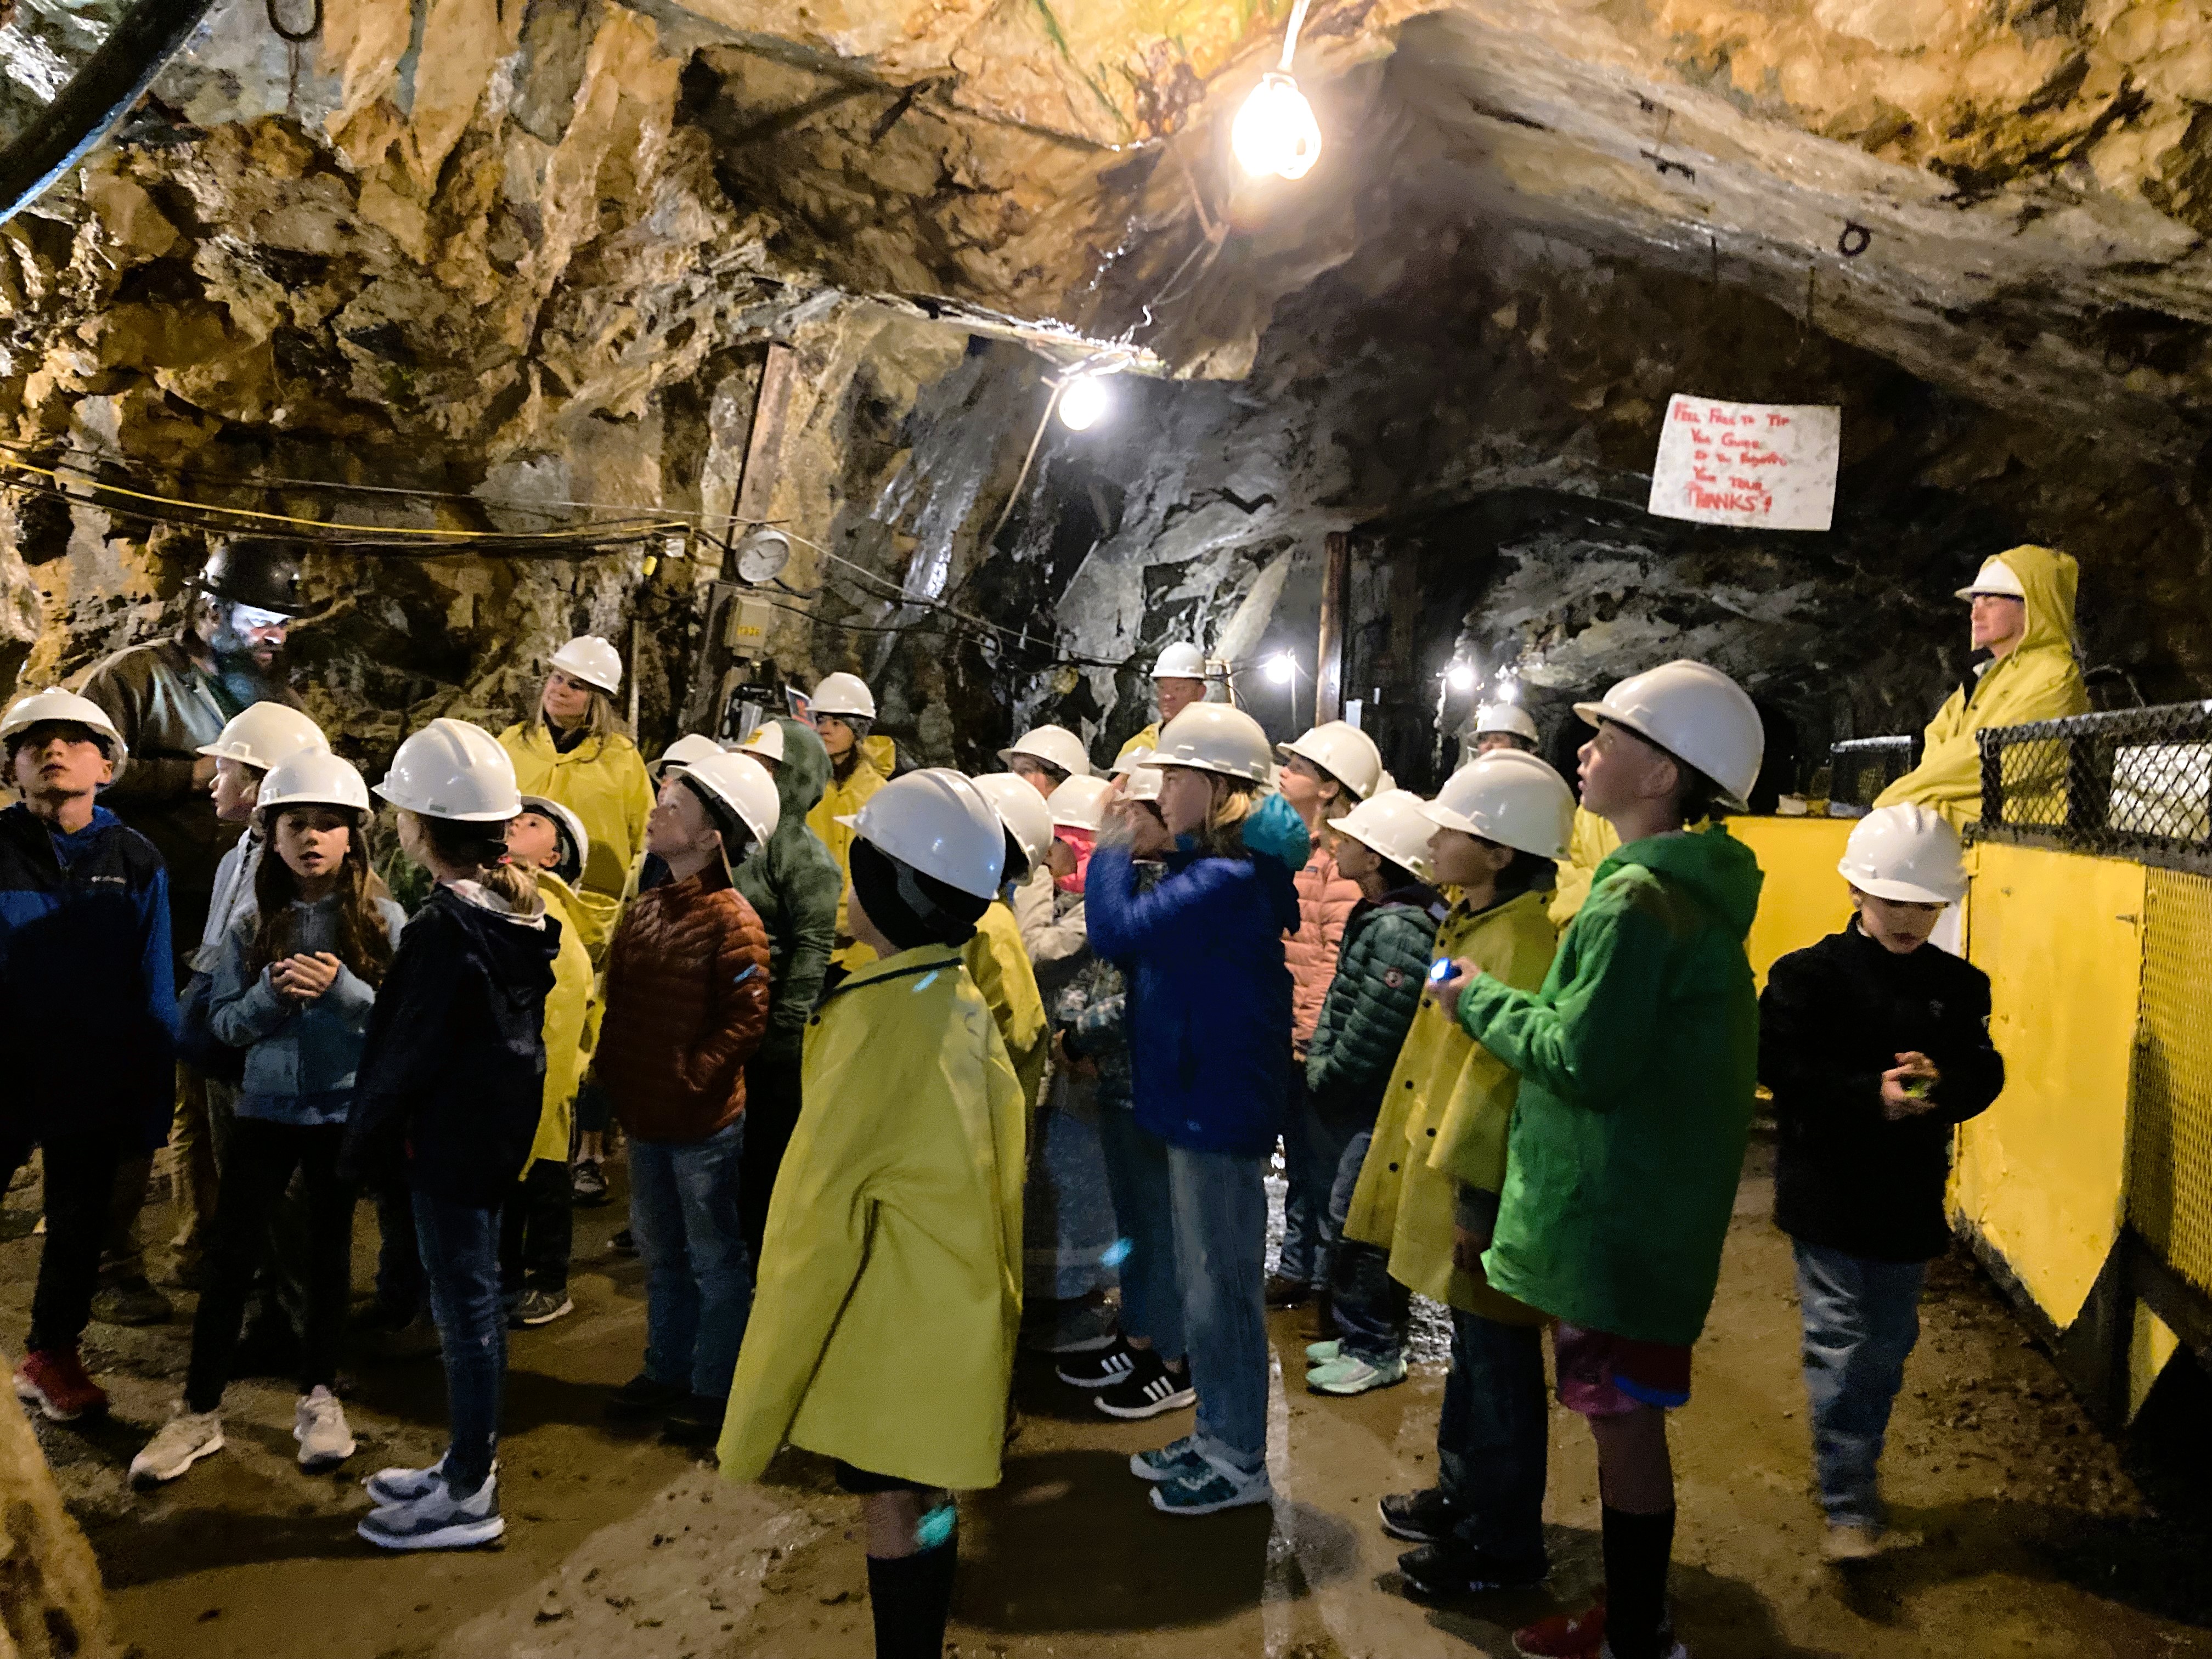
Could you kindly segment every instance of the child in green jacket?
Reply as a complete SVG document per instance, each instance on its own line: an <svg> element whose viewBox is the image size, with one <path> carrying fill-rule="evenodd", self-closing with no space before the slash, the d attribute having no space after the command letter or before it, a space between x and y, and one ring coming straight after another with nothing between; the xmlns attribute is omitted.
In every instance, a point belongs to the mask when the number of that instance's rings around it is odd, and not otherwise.
<svg viewBox="0 0 2212 1659"><path fill-rule="evenodd" d="M1583 805L1616 829L1623 845L1600 865L1589 898L1565 935L1542 990L1533 994L1499 984L1463 963L1433 990L1474 1038L1522 1075L1495 1233L1481 1262L1492 1286L1552 1316L1559 1398L1589 1420L1597 1444L1607 1598L1604 1607L1519 1632L1517 1651L1549 1659L1687 1659L1671 1630L1664 1594L1676 1511L1664 1413L1688 1401L1691 1351L1710 1309L1751 1121L1756 1066L1758 1006L1744 945L1762 878L1748 849L1720 830L1687 835L1683 826L1717 807L1741 811L1763 761L1763 728L1748 696L1724 675L1702 664L1678 661L1629 678L1575 712L1598 729L1579 756Z"/></svg>

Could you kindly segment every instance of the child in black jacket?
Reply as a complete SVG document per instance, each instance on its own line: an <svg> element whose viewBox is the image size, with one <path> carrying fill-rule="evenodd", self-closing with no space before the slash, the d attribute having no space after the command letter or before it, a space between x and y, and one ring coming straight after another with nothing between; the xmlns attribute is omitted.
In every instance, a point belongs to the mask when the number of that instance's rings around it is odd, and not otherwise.
<svg viewBox="0 0 2212 1659"><path fill-rule="evenodd" d="M2003 1085L2003 1061L1989 1041L1990 982L1979 969L1926 941L1945 906L1962 900L1966 884L1955 834L1941 817L1922 806L1877 810L1854 829L1839 872L1850 882L1856 916L1845 930L1776 962L1761 1001L1760 1079L1772 1091L1780 1132L1775 1218L1794 1242L1804 1328L1803 1359L1820 1493L1829 1526L1823 1554L1832 1561L1856 1560L1912 1540L1887 1529L1876 1474L1887 1422L1917 1330L1917 1310L1926 1261L1948 1246L1943 1198L1954 1127L1988 1109Z"/></svg>
<svg viewBox="0 0 2212 1659"><path fill-rule="evenodd" d="M379 1506L358 1528L366 1540L394 1550L460 1547L489 1542L503 1532L494 1474L507 1327L498 1264L501 1212L528 1161L542 1104L544 1007L561 938L526 870L506 860L506 826L520 805L511 759L487 732L443 718L403 743L377 793L398 808L401 847L436 878L436 889L407 925L374 1008L358 1071L340 1171L347 1179L404 1177L444 1357L453 1430L447 1453L430 1469L386 1469L365 1484Z"/></svg>

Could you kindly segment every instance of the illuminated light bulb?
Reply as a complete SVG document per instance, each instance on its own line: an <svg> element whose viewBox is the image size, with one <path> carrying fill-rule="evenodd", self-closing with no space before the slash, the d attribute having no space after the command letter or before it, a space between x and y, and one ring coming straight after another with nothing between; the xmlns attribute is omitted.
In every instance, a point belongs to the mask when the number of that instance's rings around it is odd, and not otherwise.
<svg viewBox="0 0 2212 1659"><path fill-rule="evenodd" d="M1310 103L1289 73L1279 70L1265 73L1237 115L1231 131L1231 149L1240 164L1255 178L1273 174L1291 181L1303 177L1315 166L1322 149L1322 134Z"/></svg>
<svg viewBox="0 0 2212 1659"><path fill-rule="evenodd" d="M1291 684L1296 671L1295 659L1287 653L1281 653L1268 659L1265 666L1265 671L1270 681L1279 685Z"/></svg>
<svg viewBox="0 0 2212 1659"><path fill-rule="evenodd" d="M1517 703L1520 698L1521 691L1517 679L1508 679L1502 682L1498 693L1499 699L1507 703Z"/></svg>
<svg viewBox="0 0 2212 1659"><path fill-rule="evenodd" d="M1465 692L1473 689L1476 683L1476 673L1471 665L1463 662L1455 664L1448 671L1445 678L1449 687L1455 691Z"/></svg>
<svg viewBox="0 0 2212 1659"><path fill-rule="evenodd" d="M1079 374L1063 386L1058 403L1058 414L1064 425L1074 431L1088 430L1108 410L1111 402L1101 375Z"/></svg>

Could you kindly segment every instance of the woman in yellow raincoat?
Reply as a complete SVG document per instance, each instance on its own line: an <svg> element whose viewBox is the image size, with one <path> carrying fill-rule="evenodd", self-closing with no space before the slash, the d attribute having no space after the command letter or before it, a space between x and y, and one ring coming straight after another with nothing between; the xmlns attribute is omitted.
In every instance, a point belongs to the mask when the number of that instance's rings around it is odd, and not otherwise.
<svg viewBox="0 0 2212 1659"><path fill-rule="evenodd" d="M824 677L817 685L810 701L809 716L831 760L831 774L822 797L809 811L805 822L836 860L841 879L848 878L854 833L850 822L890 777L896 767L896 750L890 739L870 735L877 708L872 691L856 675L839 672ZM832 962L850 972L873 959L872 951L855 943L848 926L846 901L841 896L836 926L840 946Z"/></svg>
<svg viewBox="0 0 2212 1659"><path fill-rule="evenodd" d="M642 847L645 824L654 799L639 750L621 728L612 700L621 684L622 665L613 646L596 635L571 639L554 654L536 716L502 731L499 740L513 759L520 791L555 799L579 815L591 842L586 863L577 887L611 899L621 896L630 866Z"/></svg>
<svg viewBox="0 0 2212 1659"><path fill-rule="evenodd" d="M1542 1315L1488 1285L1480 1265L1497 1216L1518 1076L1465 1033L1449 1010L1425 1000L1400 1054L1346 1222L1346 1238L1388 1249L1390 1279L1452 1310L1452 1367L1438 1427L1438 1485L1381 1500L1385 1528L1423 1546L1401 1559L1401 1572L1415 1593L1441 1595L1541 1582L1547 1569L1541 1525L1549 1413L1541 1346ZM1557 860L1565 854L1575 802L1560 775L1533 755L1508 750L1484 756L1454 776L1426 811L1438 827L1429 850L1435 879L1462 890L1437 935L1437 960L1474 960L1498 981L1533 992L1543 984L1557 942L1547 910Z"/></svg>
<svg viewBox="0 0 2212 1659"><path fill-rule="evenodd" d="M871 1599L881 1652L941 1652L957 1555L957 1514L950 1493L998 1483L1020 1303L1027 1108L991 1016L961 963L960 946L999 887L1004 842L997 815L967 779L926 770L888 784L859 816L849 913L857 935L880 956L827 994L810 1024L805 1051L801 1115L781 1164L769 1210L758 1286L718 1451L726 1479L757 1481L785 1443L836 1459L839 1485L863 1497Z"/></svg>

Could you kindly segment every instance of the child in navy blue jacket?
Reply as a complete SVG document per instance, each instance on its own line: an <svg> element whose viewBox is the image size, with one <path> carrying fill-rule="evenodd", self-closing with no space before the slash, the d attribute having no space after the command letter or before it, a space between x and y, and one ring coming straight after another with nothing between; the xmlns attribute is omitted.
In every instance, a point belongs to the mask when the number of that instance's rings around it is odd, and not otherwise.
<svg viewBox="0 0 2212 1659"><path fill-rule="evenodd" d="M1259 793L1272 769L1272 751L1256 720L1221 703L1188 708L1162 731L1155 764L1164 769L1158 808L1177 843L1157 885L1140 894L1127 842L1100 845L1086 877L1086 922L1093 951L1127 970L1135 1122L1167 1146L1170 1195L1192 1376L1200 1399L1195 1434L1133 1459L1133 1473L1154 1484L1152 1502L1166 1514L1198 1515L1272 1498L1264 1453L1269 1363L1265 1325L1266 1165L1279 1133L1290 1080L1291 984L1280 938L1297 917L1293 872L1305 864L1309 842L1303 822L1280 797Z"/></svg>
<svg viewBox="0 0 2212 1659"><path fill-rule="evenodd" d="M106 1409L107 1395L84 1373L77 1352L95 1285L100 1242L119 1162L148 1155L164 1142L172 1110L176 1012L166 874L158 851L95 799L127 763L123 741L104 711L87 699L53 689L20 698L0 720L10 778L22 799L0 813L0 1050L10 1056L8 1087L0 1092L0 1191L39 1146L42 1147L46 1225L26 1353L14 1376L18 1395L58 1422Z"/></svg>

